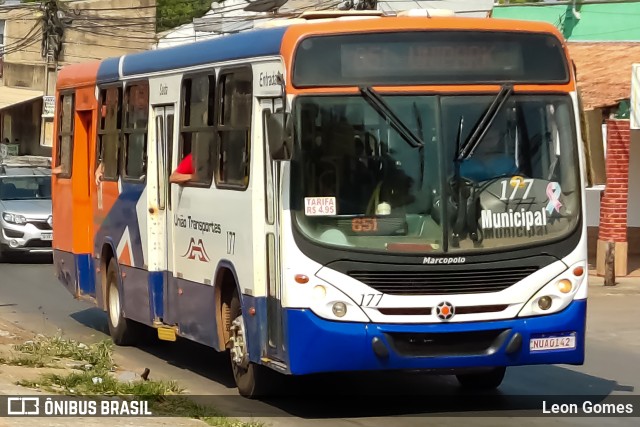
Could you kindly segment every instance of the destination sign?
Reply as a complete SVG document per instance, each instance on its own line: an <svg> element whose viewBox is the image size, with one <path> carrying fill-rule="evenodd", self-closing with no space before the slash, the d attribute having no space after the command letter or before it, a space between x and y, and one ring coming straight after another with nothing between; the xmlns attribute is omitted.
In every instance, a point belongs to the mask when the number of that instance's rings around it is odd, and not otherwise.
<svg viewBox="0 0 640 427"><path fill-rule="evenodd" d="M294 61L293 84L298 87L390 84L395 85L409 84L476 83L518 82L529 83L566 83L569 77L567 61L560 40L549 34L538 33L471 31L406 31L328 36L315 36L303 40L298 47Z"/></svg>

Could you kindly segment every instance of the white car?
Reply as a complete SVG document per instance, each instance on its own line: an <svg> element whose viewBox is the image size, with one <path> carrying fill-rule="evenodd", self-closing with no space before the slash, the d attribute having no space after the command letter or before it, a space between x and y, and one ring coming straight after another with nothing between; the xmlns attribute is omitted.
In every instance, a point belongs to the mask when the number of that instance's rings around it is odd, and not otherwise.
<svg viewBox="0 0 640 427"><path fill-rule="evenodd" d="M18 163L9 164L5 163L0 168L0 255L10 252L43 253L52 253L52 213L51 190L51 171L50 167L35 166L30 164L22 165Z"/></svg>

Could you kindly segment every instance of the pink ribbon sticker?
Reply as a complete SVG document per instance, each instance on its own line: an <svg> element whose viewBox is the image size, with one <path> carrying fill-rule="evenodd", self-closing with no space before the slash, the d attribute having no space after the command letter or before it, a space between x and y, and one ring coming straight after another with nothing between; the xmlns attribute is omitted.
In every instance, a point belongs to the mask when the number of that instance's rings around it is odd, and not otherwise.
<svg viewBox="0 0 640 427"><path fill-rule="evenodd" d="M562 204L559 200L561 193L561 189L560 185L556 182L550 182L547 187L546 192L549 202L546 208L548 214L551 214L554 209L559 213L561 208Z"/></svg>

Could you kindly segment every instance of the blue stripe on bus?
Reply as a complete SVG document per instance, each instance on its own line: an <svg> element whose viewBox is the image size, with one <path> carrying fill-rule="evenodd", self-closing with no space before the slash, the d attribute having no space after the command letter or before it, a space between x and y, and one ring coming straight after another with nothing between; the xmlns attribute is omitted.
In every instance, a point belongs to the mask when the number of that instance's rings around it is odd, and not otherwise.
<svg viewBox="0 0 640 427"><path fill-rule="evenodd" d="M119 80L119 65L120 57L111 57L113 58L108 58L102 61L99 67L97 74L97 83L100 84L111 83L115 82Z"/></svg>
<svg viewBox="0 0 640 427"><path fill-rule="evenodd" d="M131 246L130 251L132 263L134 267L142 267L144 264L141 233L140 226L146 227L146 224L139 224L136 208L146 184L130 183L122 182L122 190L117 199L111 208L107 213L95 236L95 252L99 254L102 250L102 246L107 240L111 239L116 249L127 229L129 233ZM143 207L146 209L146 203ZM146 217L146 210L144 216Z"/></svg>
<svg viewBox="0 0 640 427"><path fill-rule="evenodd" d="M171 273L168 295L164 297L167 302L167 308L171 313L171 319L165 319L165 323L178 323L180 331L180 336L221 351L218 344L217 310L215 302L215 288L216 287L173 277Z"/></svg>
<svg viewBox="0 0 640 427"><path fill-rule="evenodd" d="M77 255L70 252L54 249L53 252L53 263L56 273L57 278L74 297L77 297L77 285L76 287L77 280L76 259Z"/></svg>
<svg viewBox="0 0 640 427"><path fill-rule="evenodd" d="M94 264L92 256L89 254L77 254L75 257L78 282L80 294L84 295L88 295L95 298L96 296L96 289L94 277Z"/></svg>
<svg viewBox="0 0 640 427"><path fill-rule="evenodd" d="M442 369L474 367L563 364L581 365L584 361L587 300L576 300L560 313L544 316L495 321L425 324L372 324L328 321L320 318L307 309L285 309L289 367L292 374L309 374L326 372L418 369ZM509 336L496 351L478 355L454 355L423 357L399 355L390 344L388 334L399 333L440 333L469 332L498 329L510 330ZM571 332L576 332L577 344L575 349L533 352L529 351L529 340L532 335ZM514 354L507 354L505 349L514 332L519 332L523 337L521 350ZM386 359L377 357L372 348L372 340L375 336L387 344L389 355Z"/></svg>
<svg viewBox="0 0 640 427"><path fill-rule="evenodd" d="M123 315L128 318L140 323L151 325L150 299L148 283L149 272L143 269L130 267L129 266L119 265L120 272L124 275L124 278L121 274L120 293Z"/></svg>
<svg viewBox="0 0 640 427"><path fill-rule="evenodd" d="M123 76L129 76L184 68L218 62L247 58L280 54L282 39L287 28L274 28L249 31L169 48L164 48L131 54L125 56L123 66Z"/></svg>
<svg viewBox="0 0 640 427"><path fill-rule="evenodd" d="M166 272L158 271L149 272L148 281L148 290L150 297L150 311L152 320L159 319L164 317L164 297L165 279L167 276Z"/></svg>

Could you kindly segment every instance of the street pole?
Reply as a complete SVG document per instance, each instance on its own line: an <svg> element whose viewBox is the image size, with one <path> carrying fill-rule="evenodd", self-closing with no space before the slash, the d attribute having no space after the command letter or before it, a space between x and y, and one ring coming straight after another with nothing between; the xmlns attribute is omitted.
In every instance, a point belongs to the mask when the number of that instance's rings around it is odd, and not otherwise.
<svg viewBox="0 0 640 427"><path fill-rule="evenodd" d="M49 118L44 116L44 99L49 96L49 84L50 80L49 75L51 67L51 59L53 58L56 65L55 71L57 72L57 68L58 58L61 50L64 27L58 15L59 11L58 0L46 0L42 6L43 15L42 18L43 32L42 49L41 54L44 60L44 74L43 107L41 114L41 126L40 145L45 147L47 126L50 122Z"/></svg>
<svg viewBox="0 0 640 427"><path fill-rule="evenodd" d="M605 271L604 286L616 286L615 275L615 243L608 240L607 244L605 258Z"/></svg>

